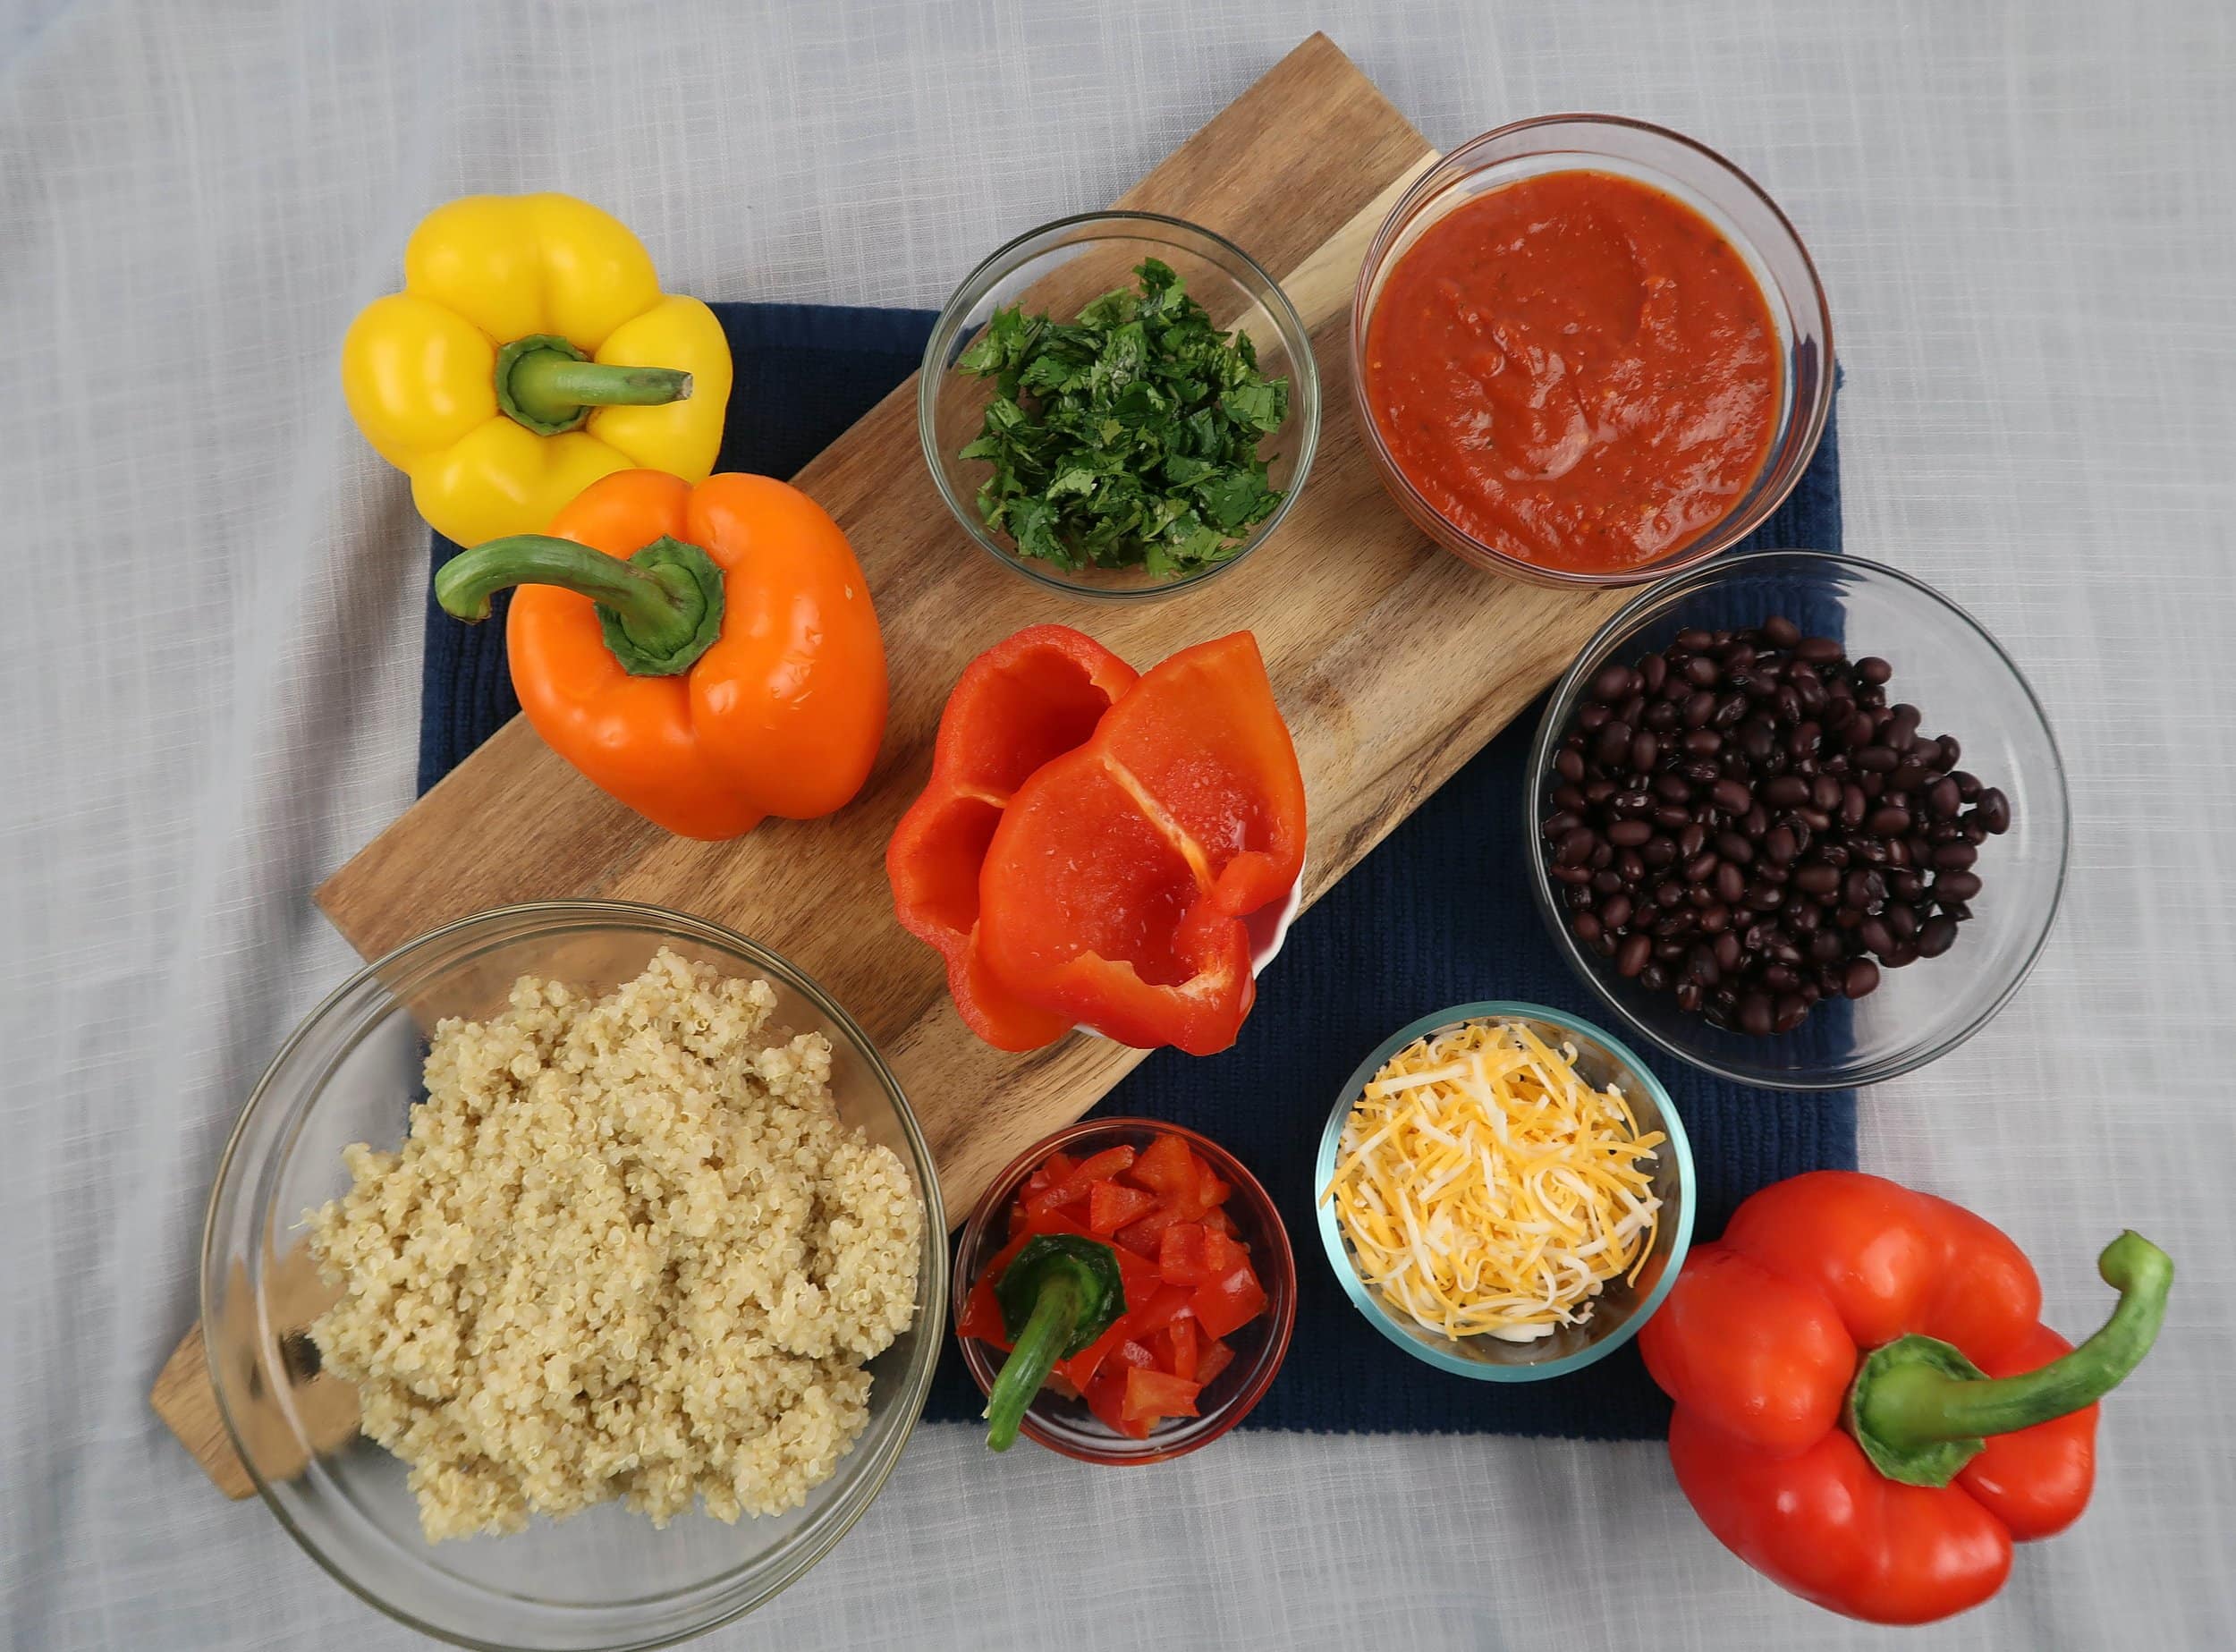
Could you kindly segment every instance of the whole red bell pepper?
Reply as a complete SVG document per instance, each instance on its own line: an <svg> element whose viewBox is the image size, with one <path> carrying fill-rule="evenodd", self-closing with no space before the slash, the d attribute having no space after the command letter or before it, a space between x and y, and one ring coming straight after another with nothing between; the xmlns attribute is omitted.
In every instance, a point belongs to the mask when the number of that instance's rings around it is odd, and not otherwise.
<svg viewBox="0 0 2236 1652"><path fill-rule="evenodd" d="M2173 1266L2164 1253L2130 1231L2104 1250L2098 1270L2122 1298L2106 1325L2076 1349L2038 1322L2042 1292L2033 1268L2008 1236L1962 1207L1863 1173L1823 1170L1762 1189L1739 1207L1721 1241L1695 1249L1661 1309L1639 1334L1648 1372L1676 1402L1668 1447L1680 1486L1711 1531L1742 1559L1794 1593L1843 1614L1882 1623L1913 1624L1945 1617L1991 1597L2009 1573L2013 1543L2051 1536L2078 1518L2093 1487L2096 1401L2123 1379L2148 1350L2162 1321Z"/></svg>

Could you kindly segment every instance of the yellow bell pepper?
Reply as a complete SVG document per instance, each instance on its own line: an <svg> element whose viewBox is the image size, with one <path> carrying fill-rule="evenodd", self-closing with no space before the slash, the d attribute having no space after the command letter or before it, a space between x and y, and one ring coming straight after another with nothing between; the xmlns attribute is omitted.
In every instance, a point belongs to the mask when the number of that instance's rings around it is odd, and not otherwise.
<svg viewBox="0 0 2236 1652"><path fill-rule="evenodd" d="M463 545L544 529L560 509L600 477L646 467L702 483L716 462L733 376L728 343L713 312L696 298L662 294L650 258L633 234L607 213L567 195L465 197L434 210L417 227L406 246L404 292L374 301L354 320L343 344L342 374L347 404L371 446L411 478L418 508L436 531Z"/></svg>

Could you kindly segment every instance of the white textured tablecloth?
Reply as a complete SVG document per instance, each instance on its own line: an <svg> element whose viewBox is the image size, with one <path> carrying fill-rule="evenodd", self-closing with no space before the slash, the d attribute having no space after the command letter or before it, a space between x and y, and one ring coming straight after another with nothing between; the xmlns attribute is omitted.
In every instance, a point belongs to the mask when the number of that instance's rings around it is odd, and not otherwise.
<svg viewBox="0 0 2236 1652"><path fill-rule="evenodd" d="M714 297L931 304L999 238L1052 215L1103 205L1311 30L1324 25L1438 144L1531 112L1614 109L1678 126L1736 158L1781 199L1829 283L1847 383L1842 415L1849 546L1935 580L2002 636L2050 706L2073 775L2075 871L2061 926L2033 981L1992 1028L1938 1065L1864 1097L1864 1163L1975 1205L2032 1250L2061 1326L2093 1327L2108 1303L2091 1258L2123 1223L2163 1241L2182 1270L2159 1350L2105 1410L2096 1504L2074 1533L2022 1553L2003 1596L1915 1645L2225 1646L2236 1609L2229 1062L2236 1029L2236 14L2221 0L2184 4L1867 3L1063 3L341 6L16 0L0 24L0 1587L14 1648L396 1648L418 1643L321 1576L258 1504L225 1504L147 1411L149 1379L193 1313L194 1250L215 1157L246 1089L287 1028L353 964L308 891L410 801L425 546L402 483L354 435L336 392L335 346L353 309L394 284L402 240L424 209L461 191L563 188L604 202L642 233L673 286ZM963 1430L924 1430L871 1514L818 1571L716 1646L1784 1646L1882 1639L1786 1597L1723 1553L1689 1514L1657 1446L1245 1434L1157 1471L1097 1472L1027 1449L996 1463Z"/></svg>

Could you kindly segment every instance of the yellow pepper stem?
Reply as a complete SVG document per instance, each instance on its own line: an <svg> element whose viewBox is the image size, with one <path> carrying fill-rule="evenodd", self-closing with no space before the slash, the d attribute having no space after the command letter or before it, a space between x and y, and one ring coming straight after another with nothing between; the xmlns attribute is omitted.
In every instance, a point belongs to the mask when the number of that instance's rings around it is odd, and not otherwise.
<svg viewBox="0 0 2236 1652"><path fill-rule="evenodd" d="M692 375L678 369L598 363L558 335L529 335L504 345L497 356L494 382L499 405L508 416L537 434L550 436L580 427L596 407L613 405L661 405L689 399L692 392Z"/></svg>

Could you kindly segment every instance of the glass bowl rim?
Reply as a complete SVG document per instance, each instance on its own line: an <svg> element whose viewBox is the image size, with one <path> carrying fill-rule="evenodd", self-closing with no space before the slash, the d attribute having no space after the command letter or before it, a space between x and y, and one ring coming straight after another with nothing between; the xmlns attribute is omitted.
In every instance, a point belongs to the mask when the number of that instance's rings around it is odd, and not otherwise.
<svg viewBox="0 0 2236 1652"><path fill-rule="evenodd" d="M1527 1001L1490 999L1451 1006L1416 1019L1385 1038L1352 1071L1326 1121L1313 1165L1316 1224L1331 1269L1352 1304L1383 1337L1436 1369L1479 1381L1527 1383L1561 1377L1592 1366L1630 1342L1667 1298L1688 1256L1696 1221L1697 1177L1690 1140L1681 1113L1665 1086L1627 1045L1579 1015ZM1659 1109L1674 1158L1680 1206L1674 1219L1675 1234L1661 1275L1622 1326L1589 1345L1555 1360L1526 1365L1499 1366L1469 1360L1422 1342L1406 1331L1366 1286L1351 1259L1332 1206L1320 1196L1333 1174L1342 1132L1357 1096L1384 1063L1406 1045L1433 1030L1469 1021L1499 1020L1547 1022L1588 1037L1621 1061Z"/></svg>
<svg viewBox="0 0 2236 1652"><path fill-rule="evenodd" d="M1766 208L1797 255L1808 280L1801 297L1810 304L1821 330L1824 363L1817 392L1805 410L1797 406L1791 426L1800 432L1796 457L1783 480L1675 555L1638 569L1597 572L1552 568L1523 560L1485 543L1445 519L1396 463L1367 402L1363 372L1350 374L1352 409L1381 479L1402 489L1407 514L1438 522L1509 576L1554 588L1615 589L1648 583L1689 572L1725 551L1761 526L1783 504L1813 462L1831 416L1838 375L1834 322L1826 290L1807 243L1778 202L1749 172L1702 141L1661 124L1623 115L1571 110L1527 117L1484 131L1436 157L1389 209L1362 259L1351 305L1349 340L1354 364L1363 357L1366 328L1375 308L1374 280L1387 261L1397 236L1427 203L1469 173L1475 151L1538 128L1566 124L1628 130L1690 152L1727 174Z"/></svg>
<svg viewBox="0 0 2236 1652"><path fill-rule="evenodd" d="M1227 237L1199 224L1176 216L1139 209L1113 208L1069 215L1045 222L1012 238L978 262L942 305L920 359L916 385L917 426L921 457L949 513L981 549L1003 566L1050 590L1090 600L1120 604L1152 601L1195 589L1241 564L1284 521L1304 490L1317 450L1322 423L1320 377L1309 331L1283 288L1252 256ZM1080 241L1147 239L1124 233L1126 225L1156 225L1202 238L1217 251L1212 262L1231 258L1265 285L1264 307L1272 317L1292 362L1292 377L1309 384L1309 400L1292 396L1291 418L1300 422L1300 439L1293 472L1276 508L1227 559L1180 579L1138 588L1092 587L1044 571L999 545L950 483L936 427L940 386L952 369L943 360L970 310L1004 276L1023 265L1029 246L1057 233L1083 226L1108 226L1114 233Z"/></svg>
<svg viewBox="0 0 2236 1652"><path fill-rule="evenodd" d="M1842 553L1792 547L1758 549L1688 571L1638 591L1584 644L1552 690L1531 746L1522 801L1533 899L1564 959L1628 1031L1698 1071L1745 1086L1800 1094L1856 1089L1914 1072L1966 1043L1998 1014L2029 978L2055 927L2071 868L2072 819L2066 767L2053 724L2031 683L1995 636L1964 606L1915 576L1885 563ZM2056 870L2045 916L2027 953L1995 995L1965 1024L1935 1042L1923 1042L1854 1071L1769 1075L1739 1069L1678 1045L1635 1016L1605 985L1596 962L1584 956L1552 897L1537 811L1542 777L1583 684L1583 665L1635 626L1645 609L1676 597L1687 596L1766 563L1861 571L1868 577L1883 577L1952 614L2010 675L2039 727L2051 758L2045 782L2058 799L2061 826L2056 847Z"/></svg>
<svg viewBox="0 0 2236 1652"><path fill-rule="evenodd" d="M518 920L525 925L514 941L548 932L530 921L542 919L577 930L601 928L696 930L698 940L734 951L796 990L848 1037L894 1106L924 1204L925 1232L944 1235L947 1229L935 1160L899 1080L860 1024L813 978L772 950L719 923L650 903L587 898L562 898L518 902L483 910L446 921L404 941L363 964L308 1012L283 1040L250 1089L220 1153L205 1209L198 1283L198 1325L213 1321L216 1281L231 1259L221 1255L220 1216L235 1177L245 1173L242 1151L251 1120L274 1104L274 1087L285 1063L354 995L380 982L383 972L421 950L431 950L477 928ZM639 1652L687 1641L748 1615L812 1571L868 1511L897 1467L926 1404L943 1337L934 1330L906 1372L899 1400L903 1417L883 1456L840 1494L854 1501L792 1550L780 1578L747 1599L723 1602L712 1614L674 1632L614 1640L609 1652ZM435 1624L365 1586L295 1521L261 1471L245 1442L214 1365L209 1384L228 1443L255 1487L259 1500L303 1552L350 1593L386 1616L436 1640L484 1652L522 1652L517 1643L485 1640ZM935 1266L917 1307L919 1323L945 1322L947 1269ZM317 1103L314 1091L295 1105L297 1119ZM237 1196L257 1205L253 1189L242 1186Z"/></svg>
<svg viewBox="0 0 2236 1652"><path fill-rule="evenodd" d="M1169 1461L1195 1453L1225 1435L1252 1412L1283 1366L1293 1335L1297 1292L1295 1251L1277 1206L1255 1174L1231 1150L1200 1132L1170 1121L1141 1116L1085 1117L1041 1139L1021 1152L987 1184L965 1224L957 1245L950 1300L960 1300L973 1283L963 1276L976 1242L985 1239L989 1225L1040 1160L1076 1139L1109 1131L1141 1131L1178 1136L1196 1150L1210 1149L1225 1181L1248 1193L1262 1213L1264 1228L1277 1242L1282 1267L1274 1275L1286 1288L1266 1292L1275 1317L1266 1345L1258 1357L1259 1369L1214 1416L1217 1425L1182 1445L1161 1450L1097 1450L1050 1436L1028 1408L1020 1431L1045 1447L1070 1459L1102 1466L1126 1467ZM990 1392L994 1364L976 1339L964 1338L957 1326L954 1333L966 1368L983 1394ZM1154 1437L1130 1444L1153 1447Z"/></svg>

